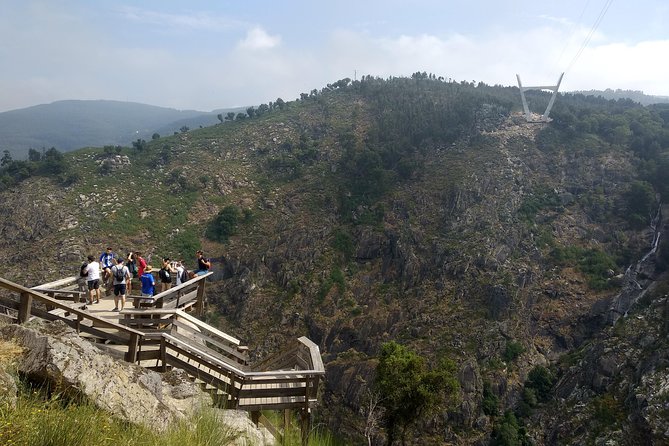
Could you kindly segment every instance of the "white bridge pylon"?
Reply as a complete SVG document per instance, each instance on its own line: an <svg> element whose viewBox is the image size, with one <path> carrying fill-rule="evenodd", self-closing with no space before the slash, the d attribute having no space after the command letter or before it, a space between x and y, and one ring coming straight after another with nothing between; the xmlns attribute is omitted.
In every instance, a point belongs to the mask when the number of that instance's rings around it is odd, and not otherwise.
<svg viewBox="0 0 669 446"><path fill-rule="evenodd" d="M521 96L523 108L527 122L550 122L549 115L554 103L560 85L564 75L564 71L560 76L556 85L552 86L541 86L523 87L521 81L520 77L517 73L516 75ZM533 118L529 110L526 98L524 92L528 90L551 90L553 93L544 114L537 120Z"/></svg>

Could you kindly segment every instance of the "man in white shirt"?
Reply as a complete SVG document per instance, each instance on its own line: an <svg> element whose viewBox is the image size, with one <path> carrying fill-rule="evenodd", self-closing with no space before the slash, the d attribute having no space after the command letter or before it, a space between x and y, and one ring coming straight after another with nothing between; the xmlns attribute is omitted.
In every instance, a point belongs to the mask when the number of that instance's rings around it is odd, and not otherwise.
<svg viewBox="0 0 669 446"><path fill-rule="evenodd" d="M89 304L98 303L100 302L100 278L101 268L99 263L95 259L94 255L88 255L88 264L84 271L87 275L87 281L89 297L88 302ZM95 303L93 298L94 294L96 297Z"/></svg>

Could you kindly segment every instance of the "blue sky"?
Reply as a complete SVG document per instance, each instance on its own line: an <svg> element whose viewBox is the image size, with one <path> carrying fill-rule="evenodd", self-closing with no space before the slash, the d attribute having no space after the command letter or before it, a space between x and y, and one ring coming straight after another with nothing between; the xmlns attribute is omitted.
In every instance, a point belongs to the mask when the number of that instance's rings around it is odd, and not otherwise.
<svg viewBox="0 0 669 446"><path fill-rule="evenodd" d="M513 85L518 72L525 85L551 85L566 69L562 90L616 88L642 90L649 94L669 96L669 3L665 0L562 0L496 0L434 0L246 1L206 1L0 0L0 112L65 99L106 99L138 102L181 109L208 110L265 103L280 97L286 101L347 76L407 76L418 70L457 80L482 81L491 84ZM593 27L603 10L605 14L594 32Z"/></svg>

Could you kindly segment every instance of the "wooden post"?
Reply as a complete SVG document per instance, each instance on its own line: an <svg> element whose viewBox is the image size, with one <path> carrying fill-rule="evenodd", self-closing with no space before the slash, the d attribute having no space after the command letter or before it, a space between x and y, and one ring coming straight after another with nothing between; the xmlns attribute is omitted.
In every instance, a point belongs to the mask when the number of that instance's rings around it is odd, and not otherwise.
<svg viewBox="0 0 669 446"><path fill-rule="evenodd" d="M284 409L283 414L283 433L284 431L282 445L285 445L288 434L290 427L291 420L290 413L290 409Z"/></svg>
<svg viewBox="0 0 669 446"><path fill-rule="evenodd" d="M161 336L160 347L160 359L162 364L161 365L161 372L166 372L167 370L166 355L166 342L165 338Z"/></svg>
<svg viewBox="0 0 669 446"><path fill-rule="evenodd" d="M31 313L32 299L32 295L27 292L22 292L20 296L19 310L18 319L19 324L23 324L29 320Z"/></svg>
<svg viewBox="0 0 669 446"><path fill-rule="evenodd" d="M302 446L308 446L308 443L311 426L311 415L309 409L303 409L301 412L301 424L300 422L301 434Z"/></svg>
<svg viewBox="0 0 669 446"><path fill-rule="evenodd" d="M252 422L256 425L257 428L260 419L261 413L260 411L251 411L250 413Z"/></svg>
<svg viewBox="0 0 669 446"><path fill-rule="evenodd" d="M206 279L201 279L198 285L196 305L195 304L196 310L196 314L198 317L202 317L204 310L204 305L205 287Z"/></svg>
<svg viewBox="0 0 669 446"><path fill-rule="evenodd" d="M136 362L137 358L137 354L139 341L139 335L136 333L131 333L130 338L128 342L128 351L125 360L132 363Z"/></svg>

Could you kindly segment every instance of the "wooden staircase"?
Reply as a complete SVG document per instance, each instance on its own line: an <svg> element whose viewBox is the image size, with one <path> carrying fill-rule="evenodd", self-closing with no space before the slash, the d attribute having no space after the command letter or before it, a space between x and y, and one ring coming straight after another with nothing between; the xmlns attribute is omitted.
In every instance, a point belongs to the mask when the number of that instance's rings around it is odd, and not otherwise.
<svg viewBox="0 0 669 446"><path fill-rule="evenodd" d="M76 288L76 276L29 289L0 277L0 288L9 292L9 296L0 295L0 305L5 317L20 324L36 316L51 321L61 320L115 356L156 371L163 372L176 368L182 369L205 391L211 394L215 404L221 407L248 411L256 424L263 423L281 442L283 434L262 415L263 410L299 411L301 417L302 441L306 445L312 413L318 401L319 384L325 373L318 346L306 337L296 339L282 350L255 364L250 364L247 349L239 340L207 324L188 312L194 310L201 313L204 307L204 286L207 276L200 276L156 296L157 305L153 307L126 309L117 314L106 310L102 302L95 310L86 307L80 302L82 295Z"/></svg>

